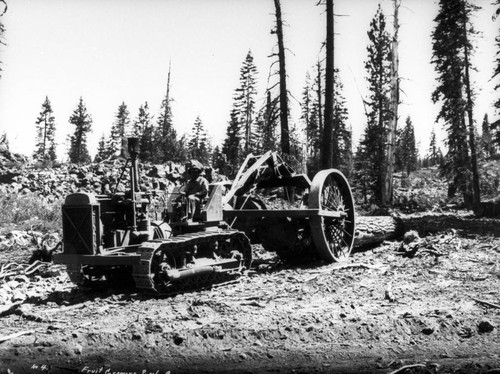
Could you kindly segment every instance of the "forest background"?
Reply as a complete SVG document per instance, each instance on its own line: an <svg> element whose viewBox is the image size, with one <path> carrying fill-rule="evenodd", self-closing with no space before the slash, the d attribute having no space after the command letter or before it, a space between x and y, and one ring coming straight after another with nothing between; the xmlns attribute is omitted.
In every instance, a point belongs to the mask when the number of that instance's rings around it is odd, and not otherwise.
<svg viewBox="0 0 500 374"><path fill-rule="evenodd" d="M41 160L84 162L119 156L120 137L134 133L143 137L143 159L151 162L182 161L194 157L218 167L227 166L230 174L246 154L280 147L280 103L278 89L284 86L277 73L278 6L283 7L285 57L287 61L288 114L293 160L314 170L318 168L324 94L326 20L324 4L300 1L259 1L251 4L224 1L158 2L85 2L62 3L56 0L42 2L14 1L3 15L2 78L0 86L0 125L15 152L28 153ZM482 33L470 32L470 76L473 88L475 126L482 122L483 134L477 133L478 150L488 149L488 158L497 152L494 144L496 127L489 122L488 115L495 119L496 75L498 68L498 30L494 18L498 4L480 0L468 2L453 0L436 2L407 0L399 4L399 75L400 93L397 140L401 150L415 149L403 163L396 149L396 167L404 171L404 164L445 164L449 135L445 118L436 121L443 105L433 96L439 79L434 36L439 12L448 4L465 4L471 8L467 24ZM335 1L335 106L337 126L341 121L342 135L337 136L345 153L339 166L348 174L367 167L361 158L372 116L374 67L370 67L374 47L386 49L384 59L390 59L391 39L395 35L394 8L399 2L358 0L354 1ZM148 136L156 146L147 150ZM47 143L47 128L54 129ZM405 135L412 145L401 144ZM491 142L492 146L479 145L481 141ZM80 155L82 143L86 151Z"/></svg>

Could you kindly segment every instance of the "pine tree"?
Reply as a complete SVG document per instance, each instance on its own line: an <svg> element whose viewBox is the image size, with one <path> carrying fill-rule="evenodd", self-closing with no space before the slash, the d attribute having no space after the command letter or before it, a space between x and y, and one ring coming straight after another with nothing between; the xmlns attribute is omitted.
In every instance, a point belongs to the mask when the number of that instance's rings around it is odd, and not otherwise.
<svg viewBox="0 0 500 374"><path fill-rule="evenodd" d="M149 111L149 107L147 102L145 102L145 104L140 106L138 112L137 118L134 120L132 128L132 136L140 138L145 130L145 128L149 126L151 122L151 117Z"/></svg>
<svg viewBox="0 0 500 374"><path fill-rule="evenodd" d="M83 163L87 163L91 161L87 146L87 136L92 130L92 117L87 113L87 109L81 96L78 105L69 119L69 123L75 126L73 134L69 138L70 145L68 154L70 162L79 164Z"/></svg>
<svg viewBox="0 0 500 374"><path fill-rule="evenodd" d="M367 47L368 59L364 64L368 74L367 80L369 84L370 96L366 101L368 109L367 118L368 122L357 152L355 166L357 170L356 175L362 176L364 188L372 190L376 200L380 201L382 188L384 165L386 161L385 149L387 124L391 117L391 113L389 109L390 77L390 37L386 29L386 21L380 6L370 24L368 35L371 44Z"/></svg>
<svg viewBox="0 0 500 374"><path fill-rule="evenodd" d="M371 44L367 47L368 55L368 59L365 63L365 67L368 73L367 81L368 81L371 94L367 101L370 109L369 115L373 124L380 128L381 132L385 132L386 125L391 116L388 106L389 102L390 84L390 71L391 67L390 52L390 36L386 29L386 20L379 4L379 6L376 13L370 24L371 29L367 32Z"/></svg>
<svg viewBox="0 0 500 374"><path fill-rule="evenodd" d="M364 204L368 203L368 198L371 193L375 188L375 184L376 178L372 173L372 168L368 150L366 144L361 140L354 156L354 164L353 177L354 183L357 187L364 199ZM366 129L364 135L366 138Z"/></svg>
<svg viewBox="0 0 500 374"><path fill-rule="evenodd" d="M305 84L303 90L301 106L301 116L300 118L305 128L307 165L308 173L315 174L319 168L320 131L319 126L319 120L321 117L321 109L318 104L315 86L310 77L311 76L307 72Z"/></svg>
<svg viewBox="0 0 500 374"><path fill-rule="evenodd" d="M306 152L308 175L314 175L320 168L320 158L319 152L322 138L324 137L323 118L322 114L324 109L322 104L323 100L324 92L322 88L322 68L320 62L315 65L316 70L315 79L311 83L311 77L307 72L305 85L303 89L301 107L302 111L300 119L305 129ZM332 136L335 140L335 158L336 166L348 176L352 171L353 164L352 143L352 132L350 127L347 122L348 118L348 113L346 105L346 100L343 93L343 86L338 69L334 69L333 102L333 118L332 120L335 125L332 129Z"/></svg>
<svg viewBox="0 0 500 374"><path fill-rule="evenodd" d="M268 89L266 92L266 104L259 112L257 116L256 127L255 133L258 134L258 141L254 152L262 154L270 150L276 152L279 148L279 142L277 133L277 129L279 121L279 104L277 98L273 99L272 100L271 93Z"/></svg>
<svg viewBox="0 0 500 374"><path fill-rule="evenodd" d="M443 169L444 174L448 177L450 185L449 191L452 196L457 188L462 192L466 206L478 208L480 203L479 184L475 151L475 133L472 118L472 95L468 71L471 67L469 60L470 56L473 51L469 35L474 33L469 21L471 13L478 8L471 5L464 0L439 0L440 9L435 19L436 26L432 33L433 45L433 55L432 62L438 75L438 85L432 95L433 103L441 102L441 108L437 118L444 121L448 134L447 139L448 151Z"/></svg>
<svg viewBox="0 0 500 374"><path fill-rule="evenodd" d="M413 125L410 117L408 116L406 120L406 123L404 128L398 132L398 138L396 150L396 165L399 170L406 172L406 175L409 176L411 172L417 170L418 162L418 155Z"/></svg>
<svg viewBox="0 0 500 374"><path fill-rule="evenodd" d="M189 141L186 135L184 133L178 140L178 148L176 156L176 162L181 163L186 163L189 158L188 145Z"/></svg>
<svg viewBox="0 0 500 374"><path fill-rule="evenodd" d="M225 157L225 156L222 152L219 146L217 145L214 149L212 157L212 160L211 164L214 169L220 174L227 175L228 169L227 163Z"/></svg>
<svg viewBox="0 0 500 374"><path fill-rule="evenodd" d="M253 62L253 56L249 50L240 70L240 86L236 89L235 94L233 107L236 110L238 122L240 123L242 133L242 144L245 155L253 151L257 142L254 131L255 113L255 97L257 93L256 85L257 81L256 78L257 70Z"/></svg>
<svg viewBox="0 0 500 374"><path fill-rule="evenodd" d="M429 162L430 162L429 166L434 166L438 164L439 160L438 150L437 145L436 135L434 127L433 128L431 132L429 150L428 149L429 155L428 153Z"/></svg>
<svg viewBox="0 0 500 374"><path fill-rule="evenodd" d="M94 159L94 162L101 162L109 158L108 149L107 150L107 145L109 141L106 139L104 134L103 133L98 143L98 146L96 155Z"/></svg>
<svg viewBox="0 0 500 374"><path fill-rule="evenodd" d="M347 122L348 120L348 111L346 105L346 100L343 93L343 85L340 78L339 70L335 68L334 91L334 109L333 116L334 114L335 131L333 135L336 140L336 144L334 148L337 153L336 158L336 167L349 176L352 171L353 164L352 145L352 131Z"/></svg>
<svg viewBox="0 0 500 374"><path fill-rule="evenodd" d="M228 176L233 177L235 176L240 164L242 160L241 142L240 131L240 127L239 122L237 118L237 113L234 107L231 113L231 117L227 127L226 133L226 137L222 149L222 153L224 154L227 161L227 165L229 169Z"/></svg>
<svg viewBox="0 0 500 374"><path fill-rule="evenodd" d="M55 125L55 119L48 96L47 95L42 105L42 109L36 122L36 147L33 155L34 159L41 161L56 161Z"/></svg>
<svg viewBox="0 0 500 374"><path fill-rule="evenodd" d="M305 129L306 135L307 148L308 154L312 151L313 146L312 144L317 137L317 124L312 122L313 93L313 89L309 72L306 73L305 84L302 92L301 111L301 115L300 119L304 125Z"/></svg>
<svg viewBox="0 0 500 374"><path fill-rule="evenodd" d="M139 156L142 161L147 162L155 162L155 155L157 155L157 145L156 141L155 136L157 130L154 125L150 120L144 124L140 138L140 154Z"/></svg>
<svg viewBox="0 0 500 374"><path fill-rule="evenodd" d="M484 156L484 157L488 158L495 155L496 154L496 150L493 141L490 129L490 125L488 117L488 114L485 114L483 119L482 126L481 142L481 146Z"/></svg>
<svg viewBox="0 0 500 374"><path fill-rule="evenodd" d="M381 175L381 166L385 159L383 151L384 139L383 134L375 123L369 122L365 129L357 149L354 165L355 169L355 179L362 184L364 189L366 190L365 194L372 193L375 200L380 201Z"/></svg>
<svg viewBox="0 0 500 374"><path fill-rule="evenodd" d="M123 101L119 106L117 112L115 116L115 120L112 125L110 132L109 140L108 145L107 152L111 157L115 158L121 155L125 154L126 148L126 144L124 140L126 136L129 132L129 123L130 125L129 112L127 106Z"/></svg>
<svg viewBox="0 0 500 374"><path fill-rule="evenodd" d="M306 170L302 170L304 158L304 146L302 136L302 131L298 130L300 129L292 123L289 130L290 150L290 154L283 154L284 160L297 172L303 172Z"/></svg>
<svg viewBox="0 0 500 374"><path fill-rule="evenodd" d="M149 107L146 101L145 104L140 106L137 117L134 121L132 131L133 136L140 139L140 149L139 156L142 162L153 162L153 158L155 153L155 141L154 137L155 133L155 129L152 123L152 119L149 111Z"/></svg>
<svg viewBox="0 0 500 374"><path fill-rule="evenodd" d="M203 164L208 164L210 161L211 146L205 129L202 121L198 115L195 121L192 128L187 146L188 150L188 158L197 160Z"/></svg>

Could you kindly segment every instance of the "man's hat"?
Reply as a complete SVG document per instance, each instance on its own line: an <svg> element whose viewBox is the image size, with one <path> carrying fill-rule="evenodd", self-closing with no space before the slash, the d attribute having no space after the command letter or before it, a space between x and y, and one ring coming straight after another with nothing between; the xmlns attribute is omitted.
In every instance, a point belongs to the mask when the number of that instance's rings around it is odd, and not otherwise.
<svg viewBox="0 0 500 374"><path fill-rule="evenodd" d="M203 166L199 161L195 160L191 160L191 161L189 165L188 171L195 170L197 170L201 172L203 170Z"/></svg>

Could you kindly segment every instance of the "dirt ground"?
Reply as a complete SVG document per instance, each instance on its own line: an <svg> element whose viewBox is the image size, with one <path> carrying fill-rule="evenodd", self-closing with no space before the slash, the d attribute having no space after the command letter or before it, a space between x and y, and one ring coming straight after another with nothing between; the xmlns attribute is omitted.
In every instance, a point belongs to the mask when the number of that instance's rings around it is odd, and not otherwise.
<svg viewBox="0 0 500 374"><path fill-rule="evenodd" d="M415 240L411 243L387 242L373 249L354 253L348 261L335 264L316 262L298 265L283 264L272 254L265 254L255 261L254 268L238 280L202 290L161 298L142 294L133 289L78 289L70 283L62 266L48 265L29 275L20 274L0 280L0 297L5 297L0 314L0 373L173 373L311 373L500 373L500 239L480 236L467 238L452 232ZM0 252L0 265L28 258L29 253L17 250Z"/></svg>

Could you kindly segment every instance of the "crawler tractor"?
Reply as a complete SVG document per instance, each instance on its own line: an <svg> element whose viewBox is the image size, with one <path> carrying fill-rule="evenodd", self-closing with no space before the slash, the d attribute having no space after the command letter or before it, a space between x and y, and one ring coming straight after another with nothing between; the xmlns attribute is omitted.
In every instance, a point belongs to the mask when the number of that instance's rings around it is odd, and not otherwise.
<svg viewBox="0 0 500 374"><path fill-rule="evenodd" d="M102 279L121 284L133 281L137 288L167 294L177 287L197 286L236 276L250 268L252 260L251 242L262 243L265 249L284 254L303 248L313 248L321 258L329 262L336 261L350 254L354 238L354 207L351 192L346 178L335 168L318 172L312 182L306 175L296 174L280 156L273 152L268 152L261 157L248 156L228 190L223 183L211 183L208 196L200 205L192 220L185 220L186 201L178 189L166 195L167 213L163 220L152 220L148 211L152 197L152 191L141 191L138 159L139 139L128 138L129 157L113 193L98 195L80 192L68 195L62 207L63 227L62 253L54 255L54 263L65 264L71 281L78 285L92 285ZM292 204L284 209L268 209L261 196L267 196L270 201L277 195ZM115 192L127 169L129 170L129 191Z"/></svg>
<svg viewBox="0 0 500 374"><path fill-rule="evenodd" d="M139 143L137 138L128 138L128 150L130 157L124 167L117 186L123 178L125 172L129 167L130 179L130 189L125 192L116 192L100 195L88 193L74 193L67 196L62 207L63 235L62 243L63 253L54 255L54 263L66 264L68 274L72 282L78 285L94 285L102 279L121 284L134 280L136 288L162 293L168 293L177 286L196 285L235 275L250 267L252 254L249 240L243 233L229 227L222 219L222 185L211 185L209 197L199 209L197 222L153 220L147 215L152 193L141 191L138 160ZM175 217L175 210L171 207L170 217ZM182 200L182 196L177 196L174 200Z"/></svg>

